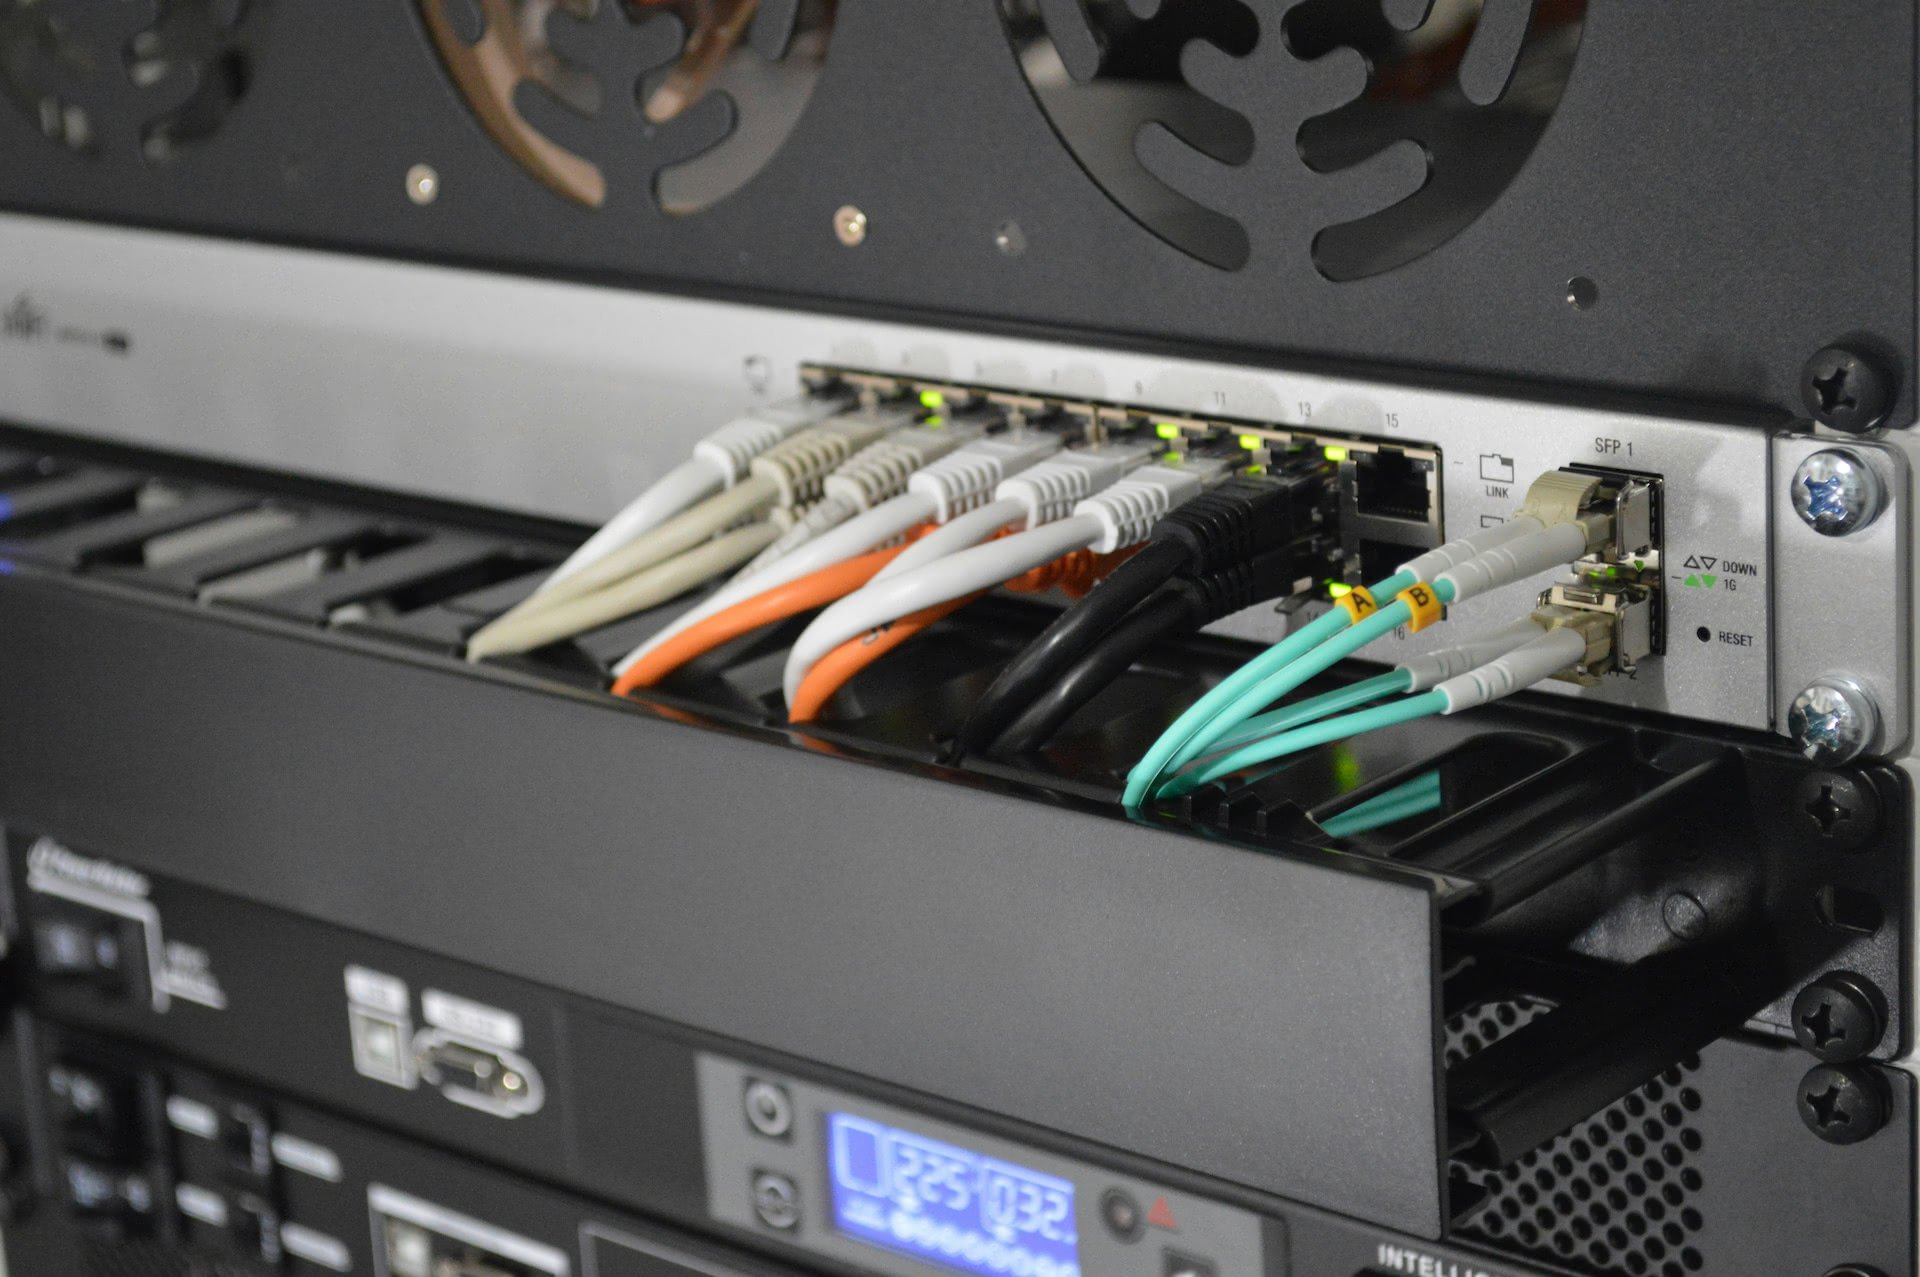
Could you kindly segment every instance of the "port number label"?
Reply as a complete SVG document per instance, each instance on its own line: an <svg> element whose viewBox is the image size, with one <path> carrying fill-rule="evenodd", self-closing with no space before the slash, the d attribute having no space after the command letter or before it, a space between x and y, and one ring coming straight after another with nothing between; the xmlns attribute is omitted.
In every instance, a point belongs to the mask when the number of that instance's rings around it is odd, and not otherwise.
<svg viewBox="0 0 1920 1277"><path fill-rule="evenodd" d="M1608 437L1596 437L1596 454L1605 457L1630 456L1634 455L1634 443L1630 441Z"/></svg>

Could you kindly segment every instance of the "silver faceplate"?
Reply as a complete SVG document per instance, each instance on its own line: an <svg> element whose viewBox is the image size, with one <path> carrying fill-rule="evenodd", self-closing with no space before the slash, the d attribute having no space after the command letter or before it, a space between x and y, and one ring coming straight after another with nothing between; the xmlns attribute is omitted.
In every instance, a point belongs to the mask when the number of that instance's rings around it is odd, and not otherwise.
<svg viewBox="0 0 1920 1277"><path fill-rule="evenodd" d="M1769 527L1772 433L1765 428L1524 402L1468 394L196 238L0 215L0 416L23 422L582 521L600 520L684 454L693 440L751 404L796 393L800 365L810 362L1135 404L1171 414L1212 415L1438 447L1443 457L1440 500L1449 535L1513 513L1531 475L1570 463L1602 464L1665 477L1666 654L1591 688L1551 683L1558 693L1761 729L1778 722L1773 637L1797 622L1768 614L1775 567ZM1379 647L1391 660L1526 613L1550 574L1458 606L1449 625ZM1853 557L1853 581L1904 600L1904 544ZM1220 628L1256 639L1283 634L1288 618L1263 608L1231 619ZM1906 695L1905 665L1883 674Z"/></svg>

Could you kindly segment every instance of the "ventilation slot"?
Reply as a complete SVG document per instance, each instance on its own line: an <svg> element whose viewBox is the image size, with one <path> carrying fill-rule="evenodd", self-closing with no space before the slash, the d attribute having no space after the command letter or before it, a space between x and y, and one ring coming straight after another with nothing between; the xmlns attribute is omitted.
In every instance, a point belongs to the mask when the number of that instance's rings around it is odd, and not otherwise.
<svg viewBox="0 0 1920 1277"><path fill-rule="evenodd" d="M293 511L272 506L260 506L154 537L117 555L106 557L105 562L159 569L260 539L298 526L301 517Z"/></svg>
<svg viewBox="0 0 1920 1277"><path fill-rule="evenodd" d="M335 608L329 615L330 624L349 625L401 618L445 602L484 591L502 583L517 581L552 564L515 551L485 553L484 557L414 578L391 589L352 600ZM455 558L463 557L464 551L456 551Z"/></svg>
<svg viewBox="0 0 1920 1277"><path fill-rule="evenodd" d="M310 625L328 625L457 655L471 631L525 597L561 557L559 547L515 544L491 536L420 522L382 519L238 488L176 480L45 457L38 452L0 448L0 567L88 573L106 581ZM604 685L607 667L631 642L590 660L595 684Z"/></svg>
<svg viewBox="0 0 1920 1277"><path fill-rule="evenodd" d="M362 566L418 543L418 535L385 530L368 530L254 565L210 582L198 592L203 602L245 604L256 600L281 600L330 576L353 573Z"/></svg>
<svg viewBox="0 0 1920 1277"><path fill-rule="evenodd" d="M20 557L67 570L109 565L122 566L150 563L149 546L169 538L190 536L199 528L235 516L257 502L234 492L177 490L151 485L141 491L132 508L101 518L79 523L21 546Z"/></svg>
<svg viewBox="0 0 1920 1277"><path fill-rule="evenodd" d="M38 481L0 491L0 537L8 541L10 550L27 550L26 542L61 529L116 514L159 506L178 497L168 489L151 485L140 476L104 469L81 469L63 472L56 469L40 474Z"/></svg>
<svg viewBox="0 0 1920 1277"><path fill-rule="evenodd" d="M1249 235L1238 221L1204 204L1181 174L1192 169L1243 165L1254 153L1254 133L1248 118L1198 91L1187 79L1181 61L1189 46L1200 41L1236 57L1249 53L1259 41L1259 23L1242 0L1193 0L1161 5L1150 19L1136 16L1141 6L1116 0L1003 0L1002 8L1009 35L1030 87L1059 137L1090 177L1137 222L1181 251L1221 269L1237 270L1250 260Z"/></svg>
<svg viewBox="0 0 1920 1277"><path fill-rule="evenodd" d="M1419 147L1428 175L1411 194L1363 216L1323 229L1312 244L1316 266L1328 279L1343 281L1377 275L1424 257L1474 222L1504 193L1526 162L1558 108L1571 75L1584 25L1586 0L1476 0L1440 5L1414 0L1367 5L1343 0L1310 0L1289 11L1283 25L1286 44L1296 58L1309 62L1344 51L1361 54L1370 76L1359 98L1303 122L1297 133L1298 155L1319 174L1355 175L1394 148Z"/></svg>

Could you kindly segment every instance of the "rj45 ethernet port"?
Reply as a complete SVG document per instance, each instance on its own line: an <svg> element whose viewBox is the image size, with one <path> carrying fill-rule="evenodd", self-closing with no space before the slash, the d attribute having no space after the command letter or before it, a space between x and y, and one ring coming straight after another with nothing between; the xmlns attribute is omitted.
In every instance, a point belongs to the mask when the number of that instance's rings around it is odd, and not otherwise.
<svg viewBox="0 0 1920 1277"><path fill-rule="evenodd" d="M1434 504L1434 466L1430 458L1391 448L1351 451L1355 505L1359 514L1389 517L1424 524L1431 520Z"/></svg>
<svg viewBox="0 0 1920 1277"><path fill-rule="evenodd" d="M1337 522L1342 557L1350 576L1374 581L1419 552L1440 544L1440 508L1437 494L1439 454L1431 450L1350 443L1329 450L1329 456L1338 455L1339 508Z"/></svg>

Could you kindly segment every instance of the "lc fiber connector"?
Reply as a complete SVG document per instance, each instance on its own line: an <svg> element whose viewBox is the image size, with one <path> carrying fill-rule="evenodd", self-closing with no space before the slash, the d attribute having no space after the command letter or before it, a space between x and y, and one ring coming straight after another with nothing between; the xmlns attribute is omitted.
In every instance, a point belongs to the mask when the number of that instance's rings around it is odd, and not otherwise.
<svg viewBox="0 0 1920 1277"><path fill-rule="evenodd" d="M1594 480L1595 487L1586 507L1608 513L1610 537L1571 565L1571 577L1550 586L1540 597L1541 606L1600 614L1610 619L1613 629L1611 652L1602 660L1560 677L1593 686L1605 672L1634 673L1641 661L1665 653L1666 643L1661 567L1663 542L1662 481L1658 476L1576 466L1563 472Z"/></svg>

